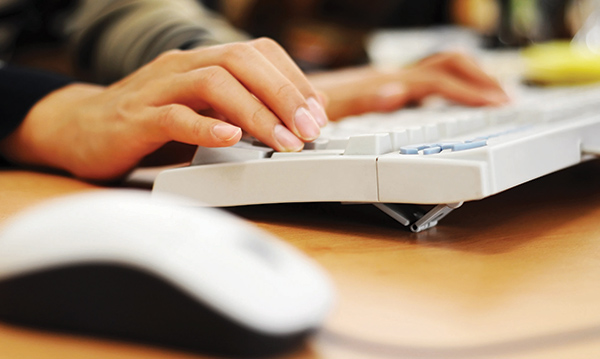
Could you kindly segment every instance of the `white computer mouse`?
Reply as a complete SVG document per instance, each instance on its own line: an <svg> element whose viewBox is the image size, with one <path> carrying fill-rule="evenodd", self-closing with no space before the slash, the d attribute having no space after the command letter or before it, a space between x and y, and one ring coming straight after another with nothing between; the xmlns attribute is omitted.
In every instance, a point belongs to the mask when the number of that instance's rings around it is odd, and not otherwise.
<svg viewBox="0 0 600 359"><path fill-rule="evenodd" d="M134 340L223 355L261 356L284 352L302 344L308 334L320 326L332 306L334 295L332 284L322 269L306 256L288 244L223 211L212 208L175 204L168 200L151 198L148 192L132 190L101 190L53 200L19 214L7 222L0 231L0 320L46 328Z"/></svg>

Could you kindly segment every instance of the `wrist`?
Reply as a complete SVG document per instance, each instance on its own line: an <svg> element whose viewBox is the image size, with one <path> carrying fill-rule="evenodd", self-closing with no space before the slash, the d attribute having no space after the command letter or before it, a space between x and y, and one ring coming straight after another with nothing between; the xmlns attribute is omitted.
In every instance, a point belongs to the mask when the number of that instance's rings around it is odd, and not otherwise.
<svg viewBox="0 0 600 359"><path fill-rule="evenodd" d="M102 86L79 83L72 83L51 92L36 102L27 113L20 125L9 135L0 142L0 155L10 162L20 165L51 167L66 169L61 163L64 151L73 151L73 148L65 147L62 141L64 137L62 132L77 131L72 128L67 128L67 119L76 116L82 117L86 115L80 112L78 102L102 91Z"/></svg>

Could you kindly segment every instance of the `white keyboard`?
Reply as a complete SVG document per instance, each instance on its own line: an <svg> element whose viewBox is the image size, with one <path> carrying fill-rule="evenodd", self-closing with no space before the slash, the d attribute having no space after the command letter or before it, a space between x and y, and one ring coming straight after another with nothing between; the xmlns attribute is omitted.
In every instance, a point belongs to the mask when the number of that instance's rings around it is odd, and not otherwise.
<svg viewBox="0 0 600 359"><path fill-rule="evenodd" d="M323 129L321 137L297 153L278 153L249 138L230 148L198 148L191 166L163 171L156 178L153 189L154 193L171 193L192 198L213 206L233 206L255 204L297 202L332 202L371 203L415 232L434 226L443 216L466 201L479 200L536 178L577 164L600 154L600 87L532 88L518 87L515 104L500 108L465 108L445 104L401 110L390 114L367 114L332 123ZM411 204L434 205L429 211L416 211Z"/></svg>

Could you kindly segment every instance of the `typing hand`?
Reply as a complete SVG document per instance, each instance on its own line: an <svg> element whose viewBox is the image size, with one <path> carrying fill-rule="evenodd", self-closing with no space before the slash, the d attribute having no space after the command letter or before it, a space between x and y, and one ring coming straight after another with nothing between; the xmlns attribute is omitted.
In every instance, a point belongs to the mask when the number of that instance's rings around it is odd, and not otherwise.
<svg viewBox="0 0 600 359"><path fill-rule="evenodd" d="M230 146L239 141L242 135L242 129L277 151L299 151L305 142L315 139L327 121L319 96L303 74L279 45L268 39L259 39L250 42L222 45L187 51L174 51L166 53L126 78L108 87L85 84L73 84L50 93L33 107L17 131L4 141L3 151L6 156L16 162L62 169L82 178L104 180L117 178L128 172L144 157L168 142L174 141L211 147Z"/></svg>
<svg viewBox="0 0 600 359"><path fill-rule="evenodd" d="M426 58L411 66L391 71L383 71L370 67L347 69L334 72L312 75L308 78L317 88L325 93L329 100L327 111L331 119L368 112L384 112L397 109L411 103L418 102L431 95L439 95L453 101L471 106L500 105L506 103L509 99L496 80L485 73L471 58L459 53L439 53Z"/></svg>

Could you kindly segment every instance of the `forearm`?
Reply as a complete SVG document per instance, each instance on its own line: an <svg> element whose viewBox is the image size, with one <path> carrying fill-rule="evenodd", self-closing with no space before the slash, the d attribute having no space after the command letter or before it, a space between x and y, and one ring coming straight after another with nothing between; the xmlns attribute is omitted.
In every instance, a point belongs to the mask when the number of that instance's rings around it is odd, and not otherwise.
<svg viewBox="0 0 600 359"><path fill-rule="evenodd" d="M77 68L85 73L94 80L103 83L110 83L127 75L167 50L192 48L212 44L243 40L247 37L235 29L223 20L203 7L195 0L83 0L80 4L66 30L72 44Z"/></svg>

